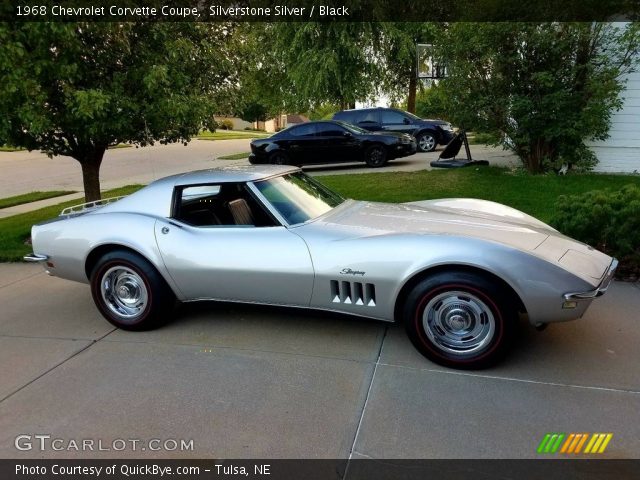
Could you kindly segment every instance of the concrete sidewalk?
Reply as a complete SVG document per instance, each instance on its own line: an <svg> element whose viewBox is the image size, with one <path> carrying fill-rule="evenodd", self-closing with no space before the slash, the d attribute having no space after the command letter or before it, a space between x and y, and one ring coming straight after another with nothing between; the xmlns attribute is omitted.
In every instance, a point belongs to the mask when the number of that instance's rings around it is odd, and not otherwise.
<svg viewBox="0 0 640 480"><path fill-rule="evenodd" d="M178 308L175 321L156 331L135 333L116 330L97 313L87 286L46 276L37 265L0 264L0 458L537 458L536 447L546 432L613 432L613 438L602 458L640 458L640 360L638 319L640 287L618 282L578 321L555 325L540 333L525 327L511 355L497 368L479 372L462 372L439 367L417 354L399 326L333 315L263 307L205 303ZM110 446L113 439L194 439L193 451L126 451L119 452L17 451L14 445L16 435L41 433L64 439L101 439Z"/></svg>

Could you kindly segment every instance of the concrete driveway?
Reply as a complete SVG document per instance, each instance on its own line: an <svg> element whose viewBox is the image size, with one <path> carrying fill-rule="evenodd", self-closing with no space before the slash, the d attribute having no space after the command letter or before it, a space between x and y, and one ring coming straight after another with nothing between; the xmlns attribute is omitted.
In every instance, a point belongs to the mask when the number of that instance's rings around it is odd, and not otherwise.
<svg viewBox="0 0 640 480"><path fill-rule="evenodd" d="M190 458L531 458L546 432L611 432L614 436L602 458L640 458L640 331L638 324L640 289L632 284L615 283L581 321L552 326L542 333L524 328L512 355L501 366L483 372L460 372L436 366L416 353L400 327L346 317L271 308L214 304L183 306L176 311L176 321L156 331L135 334L113 329L95 310L87 286L48 277L35 265L1 264L0 273L0 457L5 458ZM18 451L14 446L15 437L19 435L47 434L64 440L99 439L111 446L114 439L193 439L193 450L179 451Z"/></svg>

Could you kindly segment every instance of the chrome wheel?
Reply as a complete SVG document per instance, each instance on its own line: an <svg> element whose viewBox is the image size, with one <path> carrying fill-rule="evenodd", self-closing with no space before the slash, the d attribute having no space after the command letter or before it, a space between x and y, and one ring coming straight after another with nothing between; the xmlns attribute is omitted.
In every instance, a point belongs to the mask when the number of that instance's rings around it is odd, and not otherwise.
<svg viewBox="0 0 640 480"><path fill-rule="evenodd" d="M458 356L462 355L477 354L488 347L494 336L496 329L496 323L493 313L485 303L477 297L464 291L448 291L437 295L429 301L424 310L422 318L423 328L433 345L444 352Z"/></svg>
<svg viewBox="0 0 640 480"><path fill-rule="evenodd" d="M432 151L434 148L435 150L436 142L435 138L432 135L424 134L419 137L418 142L418 146L421 151L425 152Z"/></svg>
<svg viewBox="0 0 640 480"><path fill-rule="evenodd" d="M100 286L102 298L105 304L111 312L118 316L123 321L132 321L138 318L146 309L148 302L148 292L144 280L133 270L124 266L116 266L107 270L102 277Z"/></svg>

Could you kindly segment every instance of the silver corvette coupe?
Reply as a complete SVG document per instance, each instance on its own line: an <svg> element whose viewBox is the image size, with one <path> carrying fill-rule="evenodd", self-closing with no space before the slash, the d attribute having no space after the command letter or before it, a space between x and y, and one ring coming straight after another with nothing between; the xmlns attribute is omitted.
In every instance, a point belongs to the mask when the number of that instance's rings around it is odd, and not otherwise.
<svg viewBox="0 0 640 480"><path fill-rule="evenodd" d="M169 316L176 301L218 300L288 306L332 311L403 323L413 344L426 357L441 364L459 368L483 368L502 358L519 315L523 313L534 326L580 318L593 300L607 290L618 261L592 248L566 237L549 226L517 210L492 202L470 199L446 199L399 204L346 200L296 168L265 165L199 171L163 178L124 198L67 208L55 219L32 227L33 252L24 260L42 262L50 275L90 284L94 302L108 321L123 329L140 330L156 327Z"/></svg>

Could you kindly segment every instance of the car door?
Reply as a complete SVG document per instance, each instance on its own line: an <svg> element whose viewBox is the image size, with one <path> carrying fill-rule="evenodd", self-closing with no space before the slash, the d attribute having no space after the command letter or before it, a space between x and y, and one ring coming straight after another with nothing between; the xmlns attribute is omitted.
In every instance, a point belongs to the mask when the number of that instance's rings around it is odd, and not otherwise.
<svg viewBox="0 0 640 480"><path fill-rule="evenodd" d="M381 110L381 120L382 128L387 131L391 131L412 134L415 128L411 120L400 112L395 110Z"/></svg>
<svg viewBox="0 0 640 480"><path fill-rule="evenodd" d="M341 126L331 122L322 122L317 124L316 135L319 141L317 154L319 157L319 163L329 163L347 161L360 161L359 149L361 141L353 133Z"/></svg>
<svg viewBox="0 0 640 480"><path fill-rule="evenodd" d="M225 218L218 212L217 218L223 218L208 225L204 222L198 225L192 225L179 218L157 220L155 227L156 240L167 270L186 299L210 299L301 306L308 306L312 292L314 273L308 249L303 240L283 226L275 224L271 226L225 225ZM186 187L176 187L176 206L184 199L193 198L193 191ZM204 201L211 205L217 198L209 196ZM203 189L201 185L192 187Z"/></svg>
<svg viewBox="0 0 640 480"><path fill-rule="evenodd" d="M309 122L291 128L286 137L287 151L294 164L301 165L311 163L316 163L320 158L318 151L320 141L316 135L316 123Z"/></svg>

